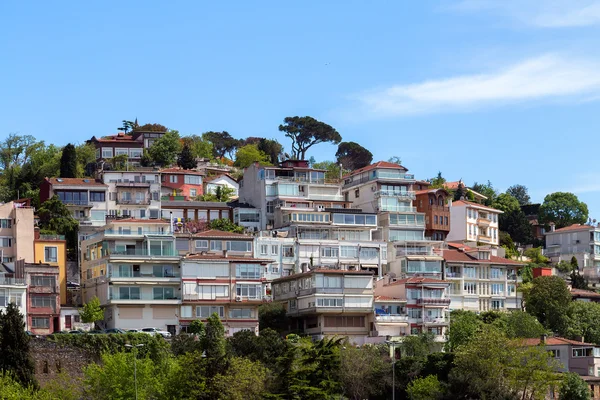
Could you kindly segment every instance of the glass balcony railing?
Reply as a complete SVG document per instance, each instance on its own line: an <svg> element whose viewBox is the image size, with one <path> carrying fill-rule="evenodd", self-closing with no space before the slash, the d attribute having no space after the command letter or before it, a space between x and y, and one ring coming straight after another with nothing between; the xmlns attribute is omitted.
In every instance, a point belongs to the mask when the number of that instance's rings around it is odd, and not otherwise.
<svg viewBox="0 0 600 400"><path fill-rule="evenodd" d="M173 293L173 295L155 295L151 293L131 293L125 294L115 293L111 293L109 297L111 301L112 300L142 300L146 301L151 300L149 301L156 300L181 300L181 295Z"/></svg>
<svg viewBox="0 0 600 400"><path fill-rule="evenodd" d="M416 195L414 191L395 191L385 190L381 190L374 193L376 198L383 197L396 197L414 200L415 198L416 200Z"/></svg>
<svg viewBox="0 0 600 400"><path fill-rule="evenodd" d="M21 286L21 285L25 286L25 279L19 278L6 277L0 276L0 285L17 285Z"/></svg>
<svg viewBox="0 0 600 400"><path fill-rule="evenodd" d="M145 236L143 235L152 236L172 236L172 233L167 229L162 231L146 230L138 231L140 230L122 230L106 229L104 232L105 235L128 236Z"/></svg>
<svg viewBox="0 0 600 400"><path fill-rule="evenodd" d="M150 272L128 271L126 270L120 271L117 270L110 273L110 277L115 278L178 278L182 275L178 272L173 271L169 272L167 271L157 272Z"/></svg>
<svg viewBox="0 0 600 400"><path fill-rule="evenodd" d="M406 206L388 205L383 204L379 206L379 211L384 212L408 212L412 213L417 211L416 207L408 206Z"/></svg>
<svg viewBox="0 0 600 400"><path fill-rule="evenodd" d="M384 179L405 180L414 180L414 175L412 174L408 174L400 172L392 171L390 171L378 170L376 175L378 179Z"/></svg>
<svg viewBox="0 0 600 400"><path fill-rule="evenodd" d="M86 206L90 205L91 207L91 204L89 204L88 200L71 200L63 199L65 200L61 200L63 204L68 205Z"/></svg>
<svg viewBox="0 0 600 400"><path fill-rule="evenodd" d="M114 256L126 256L137 257L141 256L156 257L179 257L178 251L171 249L158 249L149 251L146 249L109 249L109 255Z"/></svg>

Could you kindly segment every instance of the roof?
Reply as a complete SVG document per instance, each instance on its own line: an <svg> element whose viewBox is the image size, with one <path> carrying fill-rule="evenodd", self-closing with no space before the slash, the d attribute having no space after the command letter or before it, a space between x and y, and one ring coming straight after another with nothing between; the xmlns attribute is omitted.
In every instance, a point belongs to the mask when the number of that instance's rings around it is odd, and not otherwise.
<svg viewBox="0 0 600 400"><path fill-rule="evenodd" d="M550 234L552 233L570 231L585 230L589 230L595 227L588 225L576 224L572 224L572 225L551 231L545 232Z"/></svg>
<svg viewBox="0 0 600 400"><path fill-rule="evenodd" d="M399 279L384 286L391 286L405 284L442 284L449 285L451 282L438 279L423 277L411 277L409 278Z"/></svg>
<svg viewBox="0 0 600 400"><path fill-rule="evenodd" d="M160 172L161 173L182 174L195 175L204 175L204 173L194 170L188 170L176 167L175 168L171 168L161 169Z"/></svg>
<svg viewBox="0 0 600 400"><path fill-rule="evenodd" d="M272 263L275 261L271 259L262 259L250 257L232 256L231 255L225 256L218 254L190 254L185 257L186 260L195 260L218 261L227 261L240 262L267 263Z"/></svg>
<svg viewBox="0 0 600 400"><path fill-rule="evenodd" d="M383 161L379 161L375 163L365 167L355 170L350 173L345 175L344 178L350 176L358 174L369 171L375 169L380 169L384 168L391 169L402 169L406 171L408 171L408 169L399 164Z"/></svg>
<svg viewBox="0 0 600 400"><path fill-rule="evenodd" d="M375 296L374 299L375 302L382 301L390 301L405 302L408 300L395 297L385 296Z"/></svg>
<svg viewBox="0 0 600 400"><path fill-rule="evenodd" d="M230 208L227 202L219 202L197 201L161 201L161 208L170 207L176 208L180 207L189 208Z"/></svg>
<svg viewBox="0 0 600 400"><path fill-rule="evenodd" d="M600 297L600 293L594 292L594 291L579 289L575 289L573 288L570 290L572 297L579 298L594 298L599 299Z"/></svg>
<svg viewBox="0 0 600 400"><path fill-rule="evenodd" d="M249 240L253 240L253 237L244 234L240 234L231 232L211 229L212 230L208 230L194 234L195 238L201 237L212 238L227 238L225 239L234 238L245 239Z"/></svg>
<svg viewBox="0 0 600 400"><path fill-rule="evenodd" d="M103 143L122 143L126 142L133 143L137 143L141 144L142 143L135 140L134 140L132 135L128 135L123 133L117 133L119 134L104 136L106 137L97 138L94 136L89 140L91 141L95 141Z"/></svg>
<svg viewBox="0 0 600 400"><path fill-rule="evenodd" d="M591 343L587 343L580 341L572 340L564 338L558 337L548 337L545 341L545 345L551 346L558 345L566 345L589 346L597 346ZM529 338L524 340L524 344L528 346L533 346L541 344L541 338Z"/></svg>
<svg viewBox="0 0 600 400"><path fill-rule="evenodd" d="M490 254L490 259L481 260L466 252L470 251L475 252L480 249L463 246L459 247L465 251L461 251L457 249L443 249L443 257L446 262L468 262L484 264L500 264L521 266L521 265L525 264L511 259L509 259L495 256ZM449 243L448 246L454 247L453 244Z"/></svg>
<svg viewBox="0 0 600 400"><path fill-rule="evenodd" d="M467 190L475 195L484 199L487 199L487 196L475 191L464 184L464 182L460 181L456 181L452 182L446 182L442 185L446 188L450 190L457 190L460 183L462 183Z"/></svg>
<svg viewBox="0 0 600 400"><path fill-rule="evenodd" d="M109 187L99 179L89 178L45 178L49 183L54 186L96 186Z"/></svg>
<svg viewBox="0 0 600 400"><path fill-rule="evenodd" d="M227 173L223 173L210 177L206 177L204 181L207 182L211 182L218 179L222 177L224 177L228 178L237 183L238 181L229 174Z"/></svg>
<svg viewBox="0 0 600 400"><path fill-rule="evenodd" d="M438 191L442 191L446 193L447 194L449 194L447 190L444 188L436 188L432 189L427 189L415 191L415 194L418 195L430 193L437 193Z"/></svg>
<svg viewBox="0 0 600 400"><path fill-rule="evenodd" d="M477 203L465 200L458 200L452 202L452 206L461 206L459 205L469 206L490 211L493 211L499 213L503 213L503 211Z"/></svg>
<svg viewBox="0 0 600 400"><path fill-rule="evenodd" d="M301 277L309 276L314 273L342 274L347 275L365 275L372 276L374 272L370 271L343 270L339 269L317 268L310 271L304 273L294 274L283 277L273 280L273 283L283 281L300 278Z"/></svg>
<svg viewBox="0 0 600 400"><path fill-rule="evenodd" d="M226 203L229 207L234 208L254 209L256 209L257 208L247 203L240 202L240 201L236 199L236 200Z"/></svg>
<svg viewBox="0 0 600 400"><path fill-rule="evenodd" d="M130 218L126 219L115 219L109 220L110 224L129 223L138 223L157 224L163 224L167 225L170 223L167 221L165 221L161 219L143 219Z"/></svg>

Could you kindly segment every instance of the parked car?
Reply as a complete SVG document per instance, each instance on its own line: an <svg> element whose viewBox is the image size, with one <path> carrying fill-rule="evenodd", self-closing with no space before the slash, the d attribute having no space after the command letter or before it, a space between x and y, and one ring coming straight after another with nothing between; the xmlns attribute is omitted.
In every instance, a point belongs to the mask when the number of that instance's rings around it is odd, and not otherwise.
<svg viewBox="0 0 600 400"><path fill-rule="evenodd" d="M105 328L104 333L109 334L123 334L128 333L124 330L119 328L112 328L110 329L106 329Z"/></svg>
<svg viewBox="0 0 600 400"><path fill-rule="evenodd" d="M78 330L72 330L67 332L70 334L84 334L85 332Z"/></svg>
<svg viewBox="0 0 600 400"><path fill-rule="evenodd" d="M41 337L37 335L30 331L26 331L26 334L31 337L34 338L36 338Z"/></svg>
<svg viewBox="0 0 600 400"><path fill-rule="evenodd" d="M158 335L160 335L164 338L171 338L171 333L167 331L161 330L157 328L148 327L146 328L141 329L141 332L153 335L153 336Z"/></svg>
<svg viewBox="0 0 600 400"><path fill-rule="evenodd" d="M92 330L88 332L85 333L92 334L102 334L106 333L102 330Z"/></svg>
<svg viewBox="0 0 600 400"><path fill-rule="evenodd" d="M127 333L139 333L142 331L138 329L129 329L128 328Z"/></svg>

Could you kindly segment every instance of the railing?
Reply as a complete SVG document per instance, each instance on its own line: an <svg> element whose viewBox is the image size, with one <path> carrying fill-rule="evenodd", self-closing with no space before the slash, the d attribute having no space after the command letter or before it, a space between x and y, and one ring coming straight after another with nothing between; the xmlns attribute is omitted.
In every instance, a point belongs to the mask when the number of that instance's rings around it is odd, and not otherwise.
<svg viewBox="0 0 600 400"><path fill-rule="evenodd" d="M437 255L430 249L425 249L403 248L398 248L396 252L397 257L398 256L415 255Z"/></svg>
<svg viewBox="0 0 600 400"><path fill-rule="evenodd" d="M414 175L412 174L396 173L387 172L379 170L376 175L378 179L387 179L408 180L414 180Z"/></svg>
<svg viewBox="0 0 600 400"><path fill-rule="evenodd" d="M152 199L149 198L145 199L118 199L116 200L116 204L125 205L147 205L151 204L151 200Z"/></svg>
<svg viewBox="0 0 600 400"><path fill-rule="evenodd" d="M449 212L450 210L450 208L446 206L432 205L430 207L431 210L436 211Z"/></svg>
<svg viewBox="0 0 600 400"><path fill-rule="evenodd" d="M311 183L316 184L339 184L339 179L328 179L330 178L322 179L312 179L308 177L303 177L281 176L275 176L274 178L270 177L266 177L267 180L275 180L289 182Z"/></svg>
<svg viewBox="0 0 600 400"><path fill-rule="evenodd" d="M510 280L516 280L520 277L517 276L517 274L509 274L508 276L507 274L507 279Z"/></svg>
<svg viewBox="0 0 600 400"><path fill-rule="evenodd" d="M488 224L492 223L492 220L487 218L488 217L480 217L477 219L478 223L480 223L486 225L490 225Z"/></svg>
<svg viewBox="0 0 600 400"><path fill-rule="evenodd" d="M89 204L88 200L62 200L62 203L68 206L70 205L85 206L92 206L92 204Z"/></svg>
<svg viewBox="0 0 600 400"><path fill-rule="evenodd" d="M418 298L417 300L417 304L420 305L449 305L451 301L451 299L447 298Z"/></svg>
<svg viewBox="0 0 600 400"><path fill-rule="evenodd" d="M26 285L25 280L26 279L20 278L4 277L0 277L0 285Z"/></svg>
<svg viewBox="0 0 600 400"><path fill-rule="evenodd" d="M375 194L374 194L376 198L383 197L397 197L409 199L413 200L416 199L416 195L414 191L397 191L382 190L375 192Z"/></svg>
<svg viewBox="0 0 600 400"><path fill-rule="evenodd" d="M320 200L343 201L344 201L344 196L342 195L318 194L309 193L308 197L311 199Z"/></svg>
<svg viewBox="0 0 600 400"><path fill-rule="evenodd" d="M408 212L412 213L417 211L416 207L408 206L398 206L386 205L382 205L380 206L379 207L379 211L382 212Z"/></svg>
<svg viewBox="0 0 600 400"><path fill-rule="evenodd" d="M157 274L153 273L141 273L137 271L121 273L120 271L113 271L109 274L111 278L178 278L181 276L180 272L165 272Z"/></svg>
<svg viewBox="0 0 600 400"><path fill-rule="evenodd" d="M189 197L185 196L161 196L161 201L187 201Z"/></svg>
<svg viewBox="0 0 600 400"><path fill-rule="evenodd" d="M155 181L146 181L144 182L117 182L116 185L117 188L122 187L149 187L150 185L155 183Z"/></svg>
<svg viewBox="0 0 600 400"><path fill-rule="evenodd" d="M390 315L384 314L386 315L376 315L375 318L377 322L408 322L408 316L406 315Z"/></svg>
<svg viewBox="0 0 600 400"><path fill-rule="evenodd" d="M447 324L448 322L445 318L441 317L423 317L423 322L427 323L440 324Z"/></svg>
<svg viewBox="0 0 600 400"><path fill-rule="evenodd" d="M120 231L112 229L106 229L104 232L105 235L128 236L142 236L146 235L151 236L172 236L173 234L167 230L163 231L155 231L143 230L140 234L140 232L136 230L124 231Z"/></svg>
<svg viewBox="0 0 600 400"><path fill-rule="evenodd" d="M159 252L151 250L149 251L146 249L138 249L122 250L118 251L115 249L109 249L109 256L137 256L160 257L179 257L178 251L174 250L166 250Z"/></svg>
<svg viewBox="0 0 600 400"><path fill-rule="evenodd" d="M57 235L45 234L41 234L39 238L41 239L39 240L65 240L65 236L63 235Z"/></svg>
<svg viewBox="0 0 600 400"><path fill-rule="evenodd" d="M451 272L447 272L446 275L447 277L452 278L461 278L462 276L462 274L461 273Z"/></svg>
<svg viewBox="0 0 600 400"><path fill-rule="evenodd" d="M151 293L141 293L138 295L133 295L122 296L118 293L111 293L109 299L112 300L181 300L181 295L175 294L171 297L159 296L155 296Z"/></svg>

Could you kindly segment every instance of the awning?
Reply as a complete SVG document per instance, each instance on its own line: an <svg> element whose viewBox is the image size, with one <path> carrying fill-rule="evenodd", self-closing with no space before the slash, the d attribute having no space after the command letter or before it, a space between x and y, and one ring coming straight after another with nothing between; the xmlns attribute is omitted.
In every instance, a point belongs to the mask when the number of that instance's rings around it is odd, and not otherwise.
<svg viewBox="0 0 600 400"><path fill-rule="evenodd" d="M408 260L415 261L443 261L444 259L443 257L439 256L422 256L412 255L410 256L406 256L404 257Z"/></svg>

